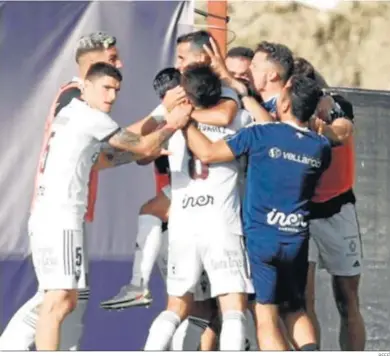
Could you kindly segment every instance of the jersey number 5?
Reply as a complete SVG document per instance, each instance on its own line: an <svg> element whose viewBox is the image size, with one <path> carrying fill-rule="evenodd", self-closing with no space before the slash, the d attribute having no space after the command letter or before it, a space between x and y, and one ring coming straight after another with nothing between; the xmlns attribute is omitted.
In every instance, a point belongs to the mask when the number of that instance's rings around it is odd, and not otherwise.
<svg viewBox="0 0 390 356"><path fill-rule="evenodd" d="M46 166L47 161L50 149L50 143L52 139L55 135L55 134L54 130L50 135L48 140L44 151L43 154L41 161L40 168L40 172L41 174L44 173Z"/></svg>
<svg viewBox="0 0 390 356"><path fill-rule="evenodd" d="M193 155L191 151L189 151L190 156L189 165L189 174L192 180L193 179L202 179L204 180L208 178L209 174L209 167L208 165L201 162L198 158Z"/></svg>

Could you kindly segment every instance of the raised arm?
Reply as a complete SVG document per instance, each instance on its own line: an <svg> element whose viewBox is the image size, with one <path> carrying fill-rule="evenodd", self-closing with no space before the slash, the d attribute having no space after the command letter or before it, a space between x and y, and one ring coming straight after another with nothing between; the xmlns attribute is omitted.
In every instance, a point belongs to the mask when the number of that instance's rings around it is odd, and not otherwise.
<svg viewBox="0 0 390 356"><path fill-rule="evenodd" d="M314 129L320 132L325 136L335 145L344 145L352 136L354 129L353 121L354 117L352 105L342 97L336 95L334 99L331 95L327 95L321 100L317 109L317 116L318 118L313 121Z"/></svg>
<svg viewBox="0 0 390 356"><path fill-rule="evenodd" d="M166 114L166 124L153 132L145 136L135 133L131 131L131 126L125 129L121 129L115 134L109 138L108 143L111 147L121 150L130 152L138 155L141 157L148 157L156 155L161 151L161 147L173 134L176 130L180 129L188 122L192 107L189 105L181 105L174 108L171 112Z"/></svg>

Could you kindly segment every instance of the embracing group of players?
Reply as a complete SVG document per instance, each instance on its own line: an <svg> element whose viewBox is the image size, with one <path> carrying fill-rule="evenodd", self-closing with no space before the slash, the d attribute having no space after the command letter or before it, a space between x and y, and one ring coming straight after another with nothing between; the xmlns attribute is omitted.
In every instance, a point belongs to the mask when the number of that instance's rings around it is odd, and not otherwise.
<svg viewBox="0 0 390 356"><path fill-rule="evenodd" d="M36 350L77 349L83 326L82 318L88 298L88 258L85 248L85 222L92 221L98 170L137 161L140 165L154 162L160 173L169 173L170 183L140 209L136 249L131 282L113 298L100 304L103 308L113 310L152 303L148 286L152 270L156 260L166 282L168 298L167 307L152 323L144 350L319 350L319 340L313 318L306 312L305 291L307 283L310 221L319 181L332 162L332 151L343 146L353 130L352 106L342 97L324 91L311 65L302 58L294 58L292 52L282 44L261 42L254 52L244 48L233 48L224 59L209 32L197 31L177 38L176 68L165 68L156 75L153 85L162 103L145 118L123 129L108 115L120 89L122 78L115 38L103 33L95 33L80 39L76 52L80 75L61 89L46 124L46 132L37 174L29 227L33 262L40 289L14 316L0 338L0 350L29 350L35 345ZM360 243L353 258L360 264Z"/></svg>

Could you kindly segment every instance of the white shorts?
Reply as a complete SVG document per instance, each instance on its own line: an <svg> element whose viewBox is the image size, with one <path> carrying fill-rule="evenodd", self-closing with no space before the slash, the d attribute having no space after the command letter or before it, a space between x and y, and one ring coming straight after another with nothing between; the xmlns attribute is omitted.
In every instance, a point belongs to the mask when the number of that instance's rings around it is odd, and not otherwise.
<svg viewBox="0 0 390 356"><path fill-rule="evenodd" d="M88 256L86 251L85 226L81 224L79 228L68 229L60 227L61 225L54 222L50 223L41 219L42 222L35 220L33 224L29 222L29 233L33 263L40 289L43 290L50 290L61 289L66 290L75 289L80 290L88 287Z"/></svg>
<svg viewBox="0 0 390 356"><path fill-rule="evenodd" d="M203 301L207 300L211 298L211 294L210 283L207 274L204 270L200 278L195 287L194 296L194 301ZM162 236L163 240L161 248L159 254L157 258L157 264L164 282L167 280L168 260L168 231L165 231Z"/></svg>
<svg viewBox="0 0 390 356"><path fill-rule="evenodd" d="M325 268L332 276L352 276L359 275L362 270L362 244L357 217L355 204L349 203L342 206L341 211L329 218L317 219L310 220L309 262L316 262L320 268Z"/></svg>
<svg viewBox="0 0 390 356"><path fill-rule="evenodd" d="M165 186L162 189L163 194L167 197L168 200L171 200L171 185L169 184Z"/></svg>
<svg viewBox="0 0 390 356"><path fill-rule="evenodd" d="M190 226L192 227L185 226L180 229L173 229L170 225L169 238L169 242L167 286L168 295L175 296L182 296L189 292L194 294L200 286L200 291L207 289L200 279L202 275L209 277L210 291L211 298L221 295L232 293L253 293L254 291L250 276L247 258L242 236L230 232L222 225L215 225L205 224L207 231L204 227Z"/></svg>

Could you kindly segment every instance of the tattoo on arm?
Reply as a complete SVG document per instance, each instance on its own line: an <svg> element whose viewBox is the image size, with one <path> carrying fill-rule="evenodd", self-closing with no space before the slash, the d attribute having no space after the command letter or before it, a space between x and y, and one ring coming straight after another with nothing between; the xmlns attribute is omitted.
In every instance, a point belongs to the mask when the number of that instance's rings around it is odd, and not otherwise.
<svg viewBox="0 0 390 356"><path fill-rule="evenodd" d="M118 166L136 161L142 158L142 156L134 153L117 149L111 146L107 143L104 143L101 151L105 154L105 158L114 166Z"/></svg>
<svg viewBox="0 0 390 356"><path fill-rule="evenodd" d="M141 136L132 132L122 128L119 132L112 137L112 139L118 142L119 144L124 145L128 145L135 146L139 144L141 140Z"/></svg>

